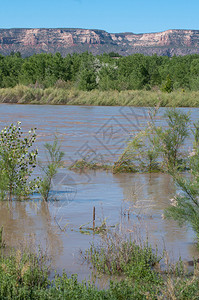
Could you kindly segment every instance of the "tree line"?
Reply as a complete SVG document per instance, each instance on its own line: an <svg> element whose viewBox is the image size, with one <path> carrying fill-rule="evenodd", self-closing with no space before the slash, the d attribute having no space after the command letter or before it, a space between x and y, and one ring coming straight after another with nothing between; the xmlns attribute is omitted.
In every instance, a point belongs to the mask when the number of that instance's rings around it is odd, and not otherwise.
<svg viewBox="0 0 199 300"><path fill-rule="evenodd" d="M170 92L173 90L199 90L199 55L174 56L170 58L166 56L146 56L142 54L136 54L124 57L114 53L104 54L95 56L91 53L87 52L80 54L75 53L62 57L60 53L52 54L42 53L23 58L18 51L7 56L0 55L0 88L4 88L13 87L17 85L24 85L45 88L54 86L66 88L74 87L80 90L89 91L93 89L106 90L143 90L159 89L166 92Z"/></svg>

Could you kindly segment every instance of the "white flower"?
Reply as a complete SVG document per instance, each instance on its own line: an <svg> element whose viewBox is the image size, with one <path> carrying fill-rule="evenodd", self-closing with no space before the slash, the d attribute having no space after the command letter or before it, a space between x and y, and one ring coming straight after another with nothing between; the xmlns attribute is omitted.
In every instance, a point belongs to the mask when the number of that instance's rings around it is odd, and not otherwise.
<svg viewBox="0 0 199 300"><path fill-rule="evenodd" d="M165 219L165 215L163 213L161 216L162 219Z"/></svg>

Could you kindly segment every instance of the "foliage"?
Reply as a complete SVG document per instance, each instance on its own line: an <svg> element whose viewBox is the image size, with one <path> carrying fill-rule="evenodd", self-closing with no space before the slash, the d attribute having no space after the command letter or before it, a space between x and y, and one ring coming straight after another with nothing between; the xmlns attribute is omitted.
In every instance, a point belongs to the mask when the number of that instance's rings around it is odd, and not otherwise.
<svg viewBox="0 0 199 300"><path fill-rule="evenodd" d="M172 170L180 165L180 149L184 143L185 139L189 136L189 129L188 124L189 126L190 120L189 113L185 113L177 109L167 109L166 114L165 112L164 117L167 123L168 129L163 129L163 127L159 127L153 126L158 138L159 150L163 155L164 162L167 170Z"/></svg>
<svg viewBox="0 0 199 300"><path fill-rule="evenodd" d="M122 269L117 270L123 277L120 278L116 277L110 281L106 289L99 290L95 285L88 281L79 282L77 276L73 275L69 278L65 272L61 275L55 274L54 278L51 282L48 277L49 271L48 257L40 249L38 252L32 251L28 248L21 250L12 251L11 253L6 255L2 253L0 257L0 299L36 300L63 299L71 300L76 299L88 300L99 299L109 300L132 299L198 299L198 273L196 267L193 275L182 272L177 273L175 272L170 273L157 271L153 268L153 264L159 260L150 247L146 245L142 247L129 240L121 239L115 239L111 238L107 245L111 246L113 250L113 257L112 259L112 252L106 248L103 249L92 246L92 255L95 265L97 257L102 259L96 267L100 270L103 270L103 266L112 261L112 266L121 266ZM107 255L108 262L105 263L104 254ZM113 260L114 257L119 259L119 262Z"/></svg>
<svg viewBox="0 0 199 300"><path fill-rule="evenodd" d="M160 167L158 164L157 159L159 155L159 150L157 147L158 142L157 137L154 133L153 127L149 127L145 130L140 132L129 141L127 146L124 152L114 164L113 171L114 173L126 171L131 172L141 172L139 171L148 172L155 172L160 171Z"/></svg>
<svg viewBox="0 0 199 300"><path fill-rule="evenodd" d="M36 160L38 152L37 150L30 150L36 138L35 129L31 129L28 135L24 137L22 130L20 126L20 122L18 122L17 125L12 124L6 127L1 131L0 136L0 177L1 197L7 196L10 201L14 195L16 197L19 199L26 197L35 190L38 186L38 179L34 179L30 181L28 181L36 165Z"/></svg>
<svg viewBox="0 0 199 300"><path fill-rule="evenodd" d="M53 144L47 143L44 146L47 151L46 152L47 164L45 165L40 164L40 168L41 168L44 174L44 176L41 181L39 191L44 201L48 201L49 197L49 194L52 187L52 181L56 174L57 174L58 170L63 164L62 159L63 161L64 153L60 149L58 138L55 135L55 138Z"/></svg>
<svg viewBox="0 0 199 300"><path fill-rule="evenodd" d="M26 250L24 251L18 250L14 252L7 256L2 255L0 259L0 287L1 285L0 294L0 298L3 299L31 299L31 298L35 299L34 296L35 289L46 288L48 283L48 270L46 258L40 251L38 254Z"/></svg>
<svg viewBox="0 0 199 300"><path fill-rule="evenodd" d="M173 197L170 201L172 205L167 209L165 213L166 217L171 218L178 221L180 225L185 224L189 224L192 228L196 234L197 240L199 242L199 155L198 140L198 136L199 128L198 123L195 123L195 130L194 134L195 138L193 145L193 151L189 155L189 177L186 178L185 176L180 174L177 172L173 172L172 175L178 187L180 188L181 192Z"/></svg>
<svg viewBox="0 0 199 300"><path fill-rule="evenodd" d="M13 196L20 200L26 198L37 189L41 194L43 199L47 202L52 185L52 181L58 170L62 165L62 161L64 154L60 149L57 137L55 139L52 145L48 143L45 144L47 163L46 165L39 164L45 176L44 176L42 180L38 177L31 180L28 179L32 174L35 167L36 167L38 150L33 150L32 147L36 137L35 129L31 129L28 136L23 137L23 133L19 121L16 125L12 124L1 131L0 136L0 196L3 201L6 197L11 201Z"/></svg>
<svg viewBox="0 0 199 300"><path fill-rule="evenodd" d="M141 279L146 276L152 278L149 280L154 280L155 275L151 269L151 267L155 265L155 263L159 262L160 258L158 258L156 254L154 254L151 248L148 244L141 246L137 245L135 241L122 237L116 233L106 233L102 242L98 247L92 244L89 250L85 254L86 260L92 263L92 264L98 271L112 275L115 274L124 274L133 278L137 278Z"/></svg>
<svg viewBox="0 0 199 300"><path fill-rule="evenodd" d="M158 108L154 110L154 113L150 112L151 120L147 125L147 127L131 138L126 148L119 158L114 164L113 171L115 173L124 171L135 172L154 172L163 171L170 172L177 168L185 168L183 158L180 152L185 140L189 135L189 127L188 127L190 120L189 115L176 109L167 109L167 110L163 117L167 124L167 126L156 126L155 119L158 109Z"/></svg>
<svg viewBox="0 0 199 300"><path fill-rule="evenodd" d="M171 93L173 89L173 85L170 75L168 75L165 82L162 87L161 90L164 92Z"/></svg>
<svg viewBox="0 0 199 300"><path fill-rule="evenodd" d="M146 56L142 54L134 54L126 57L122 57L116 53L103 54L95 57L92 53L85 52L80 54L75 53L62 57L60 53L50 54L43 53L24 58L21 57L20 53L13 53L7 56L0 55L0 88L14 87L20 85L32 86L35 88L41 87L42 89L55 86L58 81L69 82L75 87L84 91L89 91L94 89L107 90L150 90L157 87L164 92L169 93L176 89L190 90L197 91L199 90L198 80L199 82L199 55L197 54L170 58L165 56L159 57L155 54L151 56ZM65 90L68 85L63 85Z"/></svg>

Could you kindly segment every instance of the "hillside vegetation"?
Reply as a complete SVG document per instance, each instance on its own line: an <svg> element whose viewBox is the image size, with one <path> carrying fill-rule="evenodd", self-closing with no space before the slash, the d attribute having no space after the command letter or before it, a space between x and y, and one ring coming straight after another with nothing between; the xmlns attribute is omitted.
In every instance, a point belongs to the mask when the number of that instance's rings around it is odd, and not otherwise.
<svg viewBox="0 0 199 300"><path fill-rule="evenodd" d="M199 78L199 55L189 55L181 57L171 57L145 56L141 54L136 54L126 57L121 57L115 53L104 54L99 56L94 56L90 53L86 52L82 54L67 55L64 59L58 52L54 55L50 54L37 54L23 59L19 53L4 56L0 55L0 102L55 104L75 104L98 105L121 105L152 106L160 102L162 106L198 106Z"/></svg>

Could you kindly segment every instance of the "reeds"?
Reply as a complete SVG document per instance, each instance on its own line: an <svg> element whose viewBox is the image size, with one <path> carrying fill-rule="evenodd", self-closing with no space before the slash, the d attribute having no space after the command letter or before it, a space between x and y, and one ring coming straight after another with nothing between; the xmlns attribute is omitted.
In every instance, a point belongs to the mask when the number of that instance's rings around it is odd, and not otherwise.
<svg viewBox="0 0 199 300"><path fill-rule="evenodd" d="M107 91L93 90L88 92L86 91L80 91L74 88L51 87L45 89L18 85L12 88L4 88L0 89L0 103L19 103L23 104L27 103L34 104L53 104L84 105L107 106L128 106L153 107L160 103L160 106L165 107L199 107L199 91L174 91L170 93L165 93L158 90L156 91L134 90L119 91L113 90Z"/></svg>

